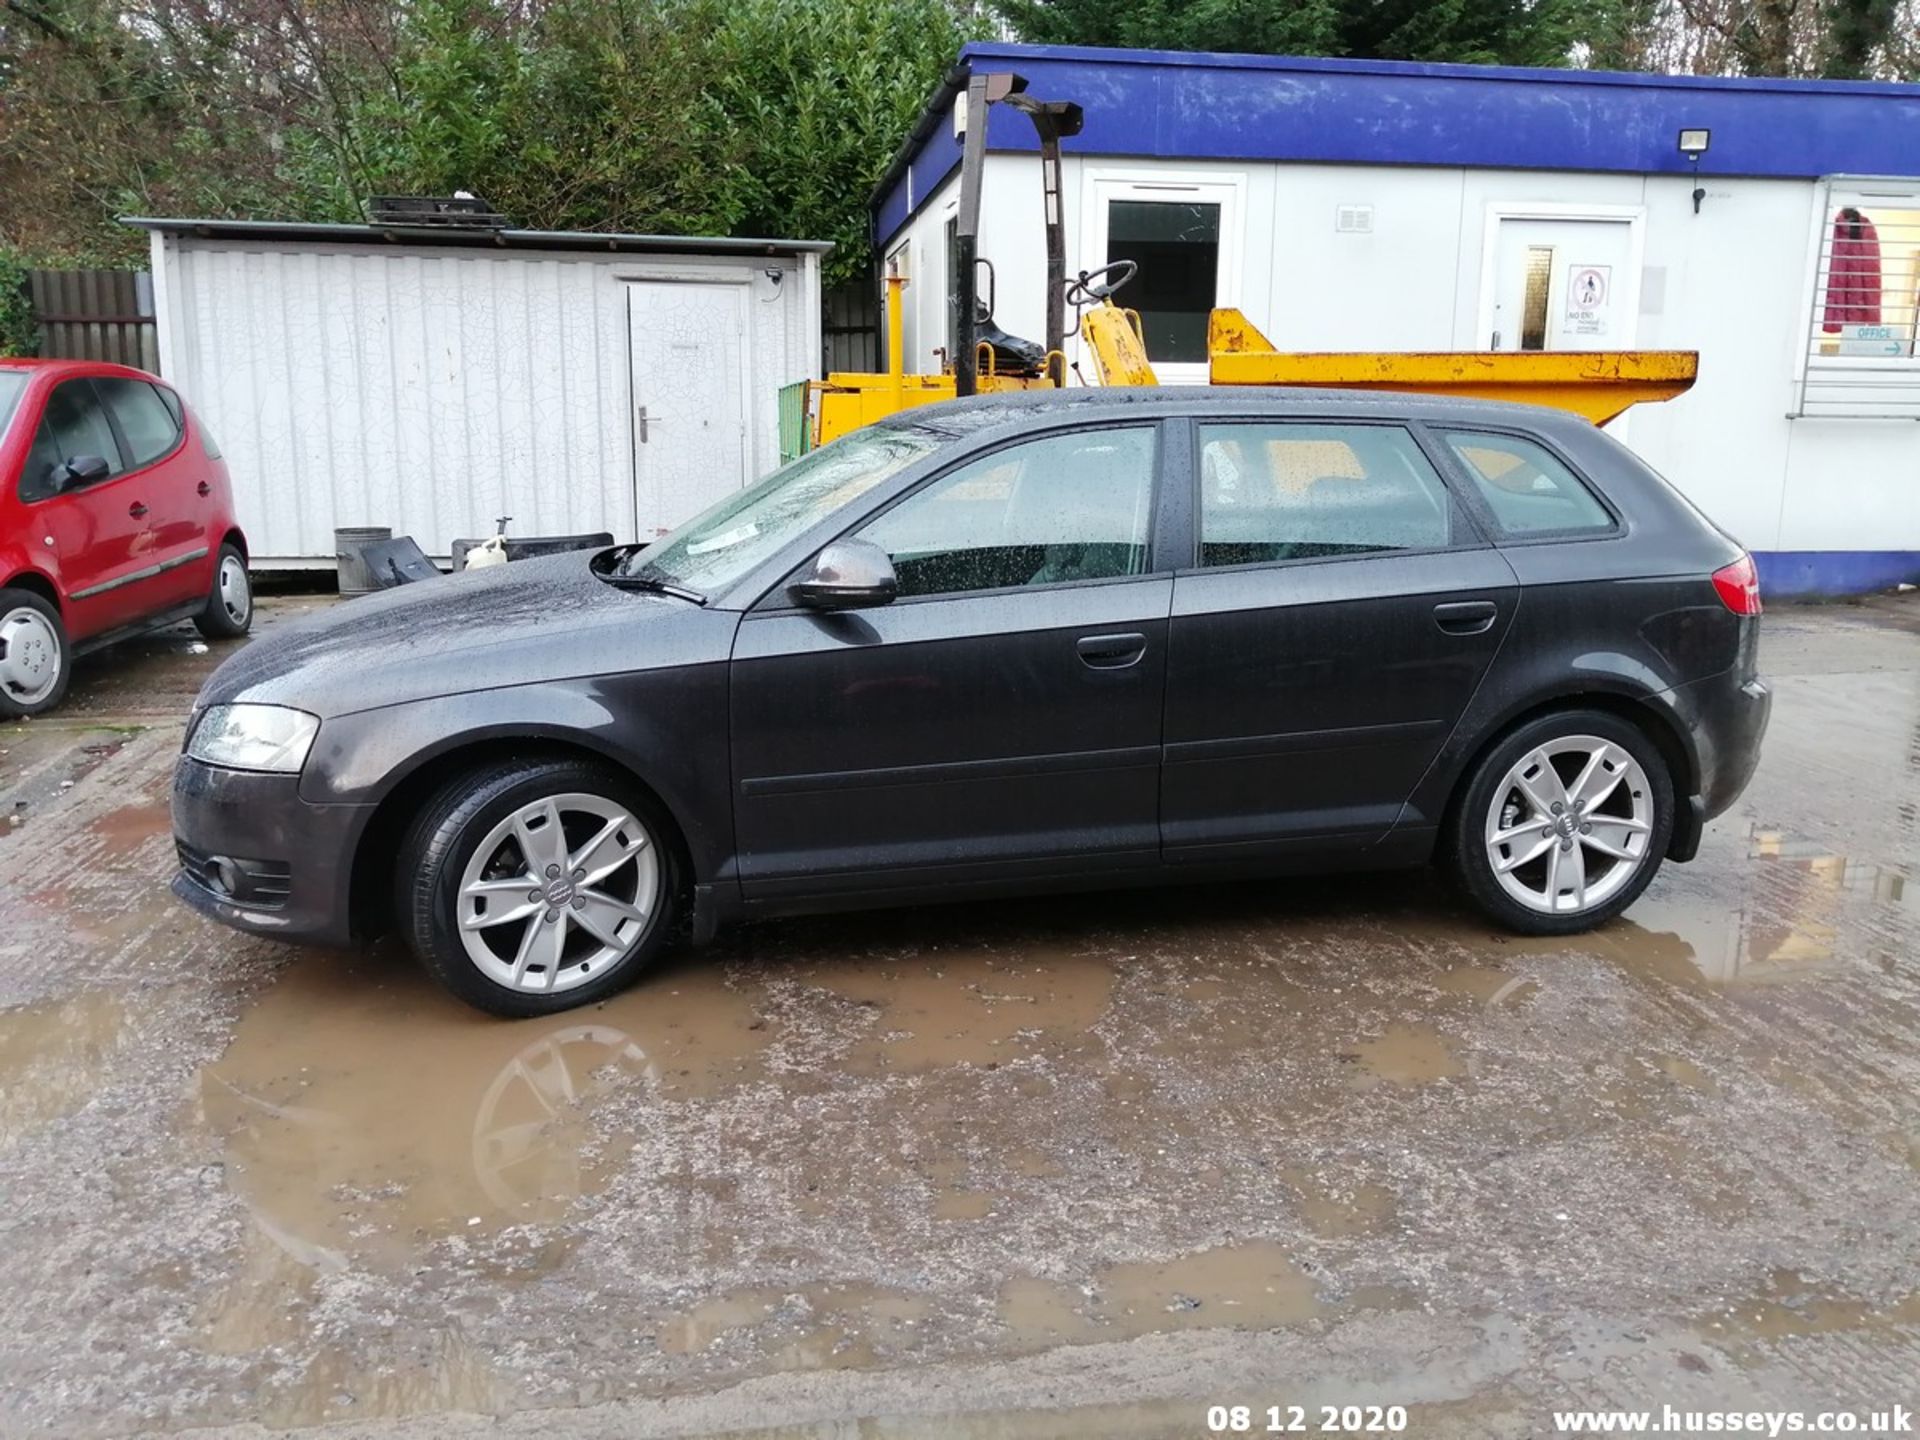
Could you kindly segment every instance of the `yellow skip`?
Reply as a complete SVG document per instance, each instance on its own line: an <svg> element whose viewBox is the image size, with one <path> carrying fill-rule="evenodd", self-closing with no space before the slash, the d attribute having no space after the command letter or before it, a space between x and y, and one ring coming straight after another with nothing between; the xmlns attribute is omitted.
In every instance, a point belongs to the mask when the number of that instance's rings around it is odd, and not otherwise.
<svg viewBox="0 0 1920 1440"><path fill-rule="evenodd" d="M1596 424L1603 424L1638 403L1665 401L1690 389L1698 375L1697 351L1358 352L1291 353L1278 351L1240 310L1227 308L1213 310L1209 327L1210 382L1215 385L1302 386L1426 393L1539 404L1579 414Z"/></svg>

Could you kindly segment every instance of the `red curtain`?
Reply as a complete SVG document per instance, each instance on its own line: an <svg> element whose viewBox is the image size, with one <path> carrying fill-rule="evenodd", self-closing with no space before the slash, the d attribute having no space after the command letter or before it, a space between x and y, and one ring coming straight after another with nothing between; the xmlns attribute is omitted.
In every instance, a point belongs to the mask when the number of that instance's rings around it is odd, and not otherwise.
<svg viewBox="0 0 1920 1440"><path fill-rule="evenodd" d="M1880 246L1874 226L1859 210L1849 206L1839 211L1834 222L1823 330L1837 334L1845 324L1881 324L1882 276Z"/></svg>

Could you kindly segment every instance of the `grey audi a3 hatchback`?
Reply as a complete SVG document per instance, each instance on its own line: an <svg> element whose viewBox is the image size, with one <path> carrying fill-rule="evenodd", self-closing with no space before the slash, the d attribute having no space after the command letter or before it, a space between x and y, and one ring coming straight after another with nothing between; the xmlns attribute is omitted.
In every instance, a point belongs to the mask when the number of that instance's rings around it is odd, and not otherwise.
<svg viewBox="0 0 1920 1440"><path fill-rule="evenodd" d="M1548 410L1410 396L1298 391L1137 389L967 401L911 410L802 457L651 545L529 561L392 590L266 634L222 664L199 695L175 778L176 894L203 913L257 934L329 944L396 929L450 991L492 1013L529 1016L589 1002L631 982L664 948L735 920L807 910L1234 875L1441 864L1492 920L1523 933L1568 933L1601 923L1634 902L1664 859L1684 861L1753 773L1771 699L1755 668L1760 604L1752 559L1624 447L1580 419Z"/></svg>

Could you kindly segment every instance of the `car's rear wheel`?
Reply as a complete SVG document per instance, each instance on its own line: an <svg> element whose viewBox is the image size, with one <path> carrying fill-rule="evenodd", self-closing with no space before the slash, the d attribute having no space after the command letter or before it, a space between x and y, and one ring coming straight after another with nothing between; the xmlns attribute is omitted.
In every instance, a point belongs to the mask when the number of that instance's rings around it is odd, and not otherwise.
<svg viewBox="0 0 1920 1440"><path fill-rule="evenodd" d="M395 913L416 954L440 983L469 1004L502 1016L544 1015L601 999L627 985L667 946L677 905L678 873L664 818L642 789L614 771L581 760L502 761L481 767L445 787L418 817L400 848Z"/></svg>
<svg viewBox="0 0 1920 1440"><path fill-rule="evenodd" d="M223 544L220 549L211 590L204 608L194 619L195 626L208 638L235 638L248 633L254 608L250 579L243 555L233 544Z"/></svg>
<svg viewBox="0 0 1920 1440"><path fill-rule="evenodd" d="M1674 792L1667 765L1658 748L1634 724L1606 711L1583 709L1553 713L1525 723L1483 756L1451 818L1445 847L1455 876L1474 903L1498 923L1525 934L1566 934L1588 929L1624 911L1651 881L1668 846L1673 824Z"/></svg>
<svg viewBox="0 0 1920 1440"><path fill-rule="evenodd" d="M54 708L64 698L71 672L72 648L56 608L41 596L20 588L0 587L0 717L17 718L39 715Z"/></svg>

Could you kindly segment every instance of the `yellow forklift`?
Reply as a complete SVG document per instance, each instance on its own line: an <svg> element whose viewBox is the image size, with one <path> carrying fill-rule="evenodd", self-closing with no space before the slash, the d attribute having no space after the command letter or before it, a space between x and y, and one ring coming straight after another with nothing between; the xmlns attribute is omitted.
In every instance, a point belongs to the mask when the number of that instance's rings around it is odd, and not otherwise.
<svg viewBox="0 0 1920 1440"><path fill-rule="evenodd" d="M888 371L883 373L841 372L788 388L783 397L783 448L793 453L823 444L905 408L973 394L1066 387L1066 307L1072 304L1084 350L1099 385L1156 385L1139 314L1117 305L1114 297L1138 271L1136 263L1123 259L1067 280L1061 196L1060 140L1080 133L1082 109L1074 103L1033 99L1020 75L992 71L970 75L965 97L961 182L955 235L956 343L948 369L928 375L904 372L902 306L905 276L885 276ZM1375 389L1519 401L1568 410L1601 425L1636 404L1667 400L1690 389L1697 375L1697 351L1288 352L1277 349L1239 309L1218 308L1209 317L1209 384ZM1040 141L1047 267L1044 343L1022 340L1002 330L994 318L995 271L977 251L988 110L997 103L1029 116ZM989 283L984 303L978 289L982 269Z"/></svg>

